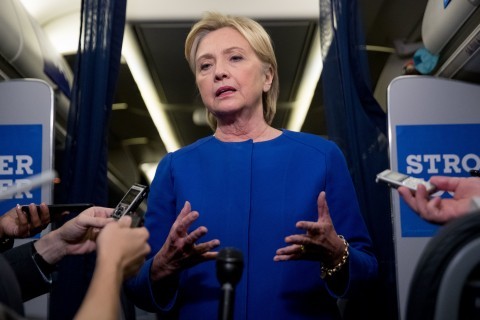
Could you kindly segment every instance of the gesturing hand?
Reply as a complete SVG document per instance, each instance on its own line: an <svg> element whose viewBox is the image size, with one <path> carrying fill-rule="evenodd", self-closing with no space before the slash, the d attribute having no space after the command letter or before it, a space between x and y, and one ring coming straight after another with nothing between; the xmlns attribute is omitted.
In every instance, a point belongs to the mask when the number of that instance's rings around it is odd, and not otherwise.
<svg viewBox="0 0 480 320"><path fill-rule="evenodd" d="M278 261L299 260L297 259L320 261L327 265L336 265L342 258L345 249L345 245L343 240L339 238L336 232L331 219L326 199L325 192L321 191L317 199L318 218L316 222L304 221L300 221L296 223L296 227L305 231L306 233L287 236L284 241L291 245L278 249L273 261Z"/></svg>
<svg viewBox="0 0 480 320"><path fill-rule="evenodd" d="M196 244L195 243L208 232L207 227L201 226L189 233L188 230L193 222L198 219L199 215L198 211L192 211L190 203L187 201L171 228L168 236L163 246L155 256L152 267L151 276L154 281L175 274L181 270L195 265L202 262L216 258L218 252L209 251L219 246L220 242L218 239L211 240L207 242Z"/></svg>

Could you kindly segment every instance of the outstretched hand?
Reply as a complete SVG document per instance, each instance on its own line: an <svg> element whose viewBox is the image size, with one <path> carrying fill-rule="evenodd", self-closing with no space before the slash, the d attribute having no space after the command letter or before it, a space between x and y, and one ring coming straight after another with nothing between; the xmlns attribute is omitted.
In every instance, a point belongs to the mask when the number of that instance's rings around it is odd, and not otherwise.
<svg viewBox="0 0 480 320"><path fill-rule="evenodd" d="M96 245L95 241L98 234L104 226L113 220L110 216L113 212L113 208L96 207L92 207L83 211L74 218L68 221L59 228L50 232L34 243L37 251L48 263L52 264L56 263L66 255L75 254L83 254L92 252L96 249Z"/></svg>
<svg viewBox="0 0 480 320"><path fill-rule="evenodd" d="M207 242L196 244L196 242L208 232L207 227L201 226L189 233L188 231L193 222L197 220L199 216L198 211L192 211L190 203L187 201L171 228L168 236L164 244L154 258L151 274L153 281L158 280L172 275L183 269L188 268L205 261L215 259L218 253L210 251L219 246L221 242L217 239L211 240Z"/></svg>
<svg viewBox="0 0 480 320"><path fill-rule="evenodd" d="M113 219L108 219L113 212L113 208L97 207L92 207L85 210L73 219L68 221L58 229L54 231L59 232L59 238L67 244L67 254L82 254L91 252L96 249L96 238L101 229Z"/></svg>
<svg viewBox="0 0 480 320"><path fill-rule="evenodd" d="M306 233L287 236L284 241L289 244L288 246L278 249L273 261L304 260L309 260L320 261L328 265L336 265L342 258L344 250L344 244L343 240L339 238L336 232L331 219L325 193L322 190L317 199L318 218L316 222L304 221L300 221L296 223L296 227L305 231Z"/></svg>
<svg viewBox="0 0 480 320"><path fill-rule="evenodd" d="M471 210L471 202L473 197L480 196L480 178L476 177L470 177L466 178L462 177L432 176L429 181L436 186L437 190L454 193L453 198L430 197L423 185L419 185L416 192L413 193L405 187L399 187L398 191L400 195L410 208L417 213L424 219L433 223L442 224L449 221L454 218L463 215Z"/></svg>

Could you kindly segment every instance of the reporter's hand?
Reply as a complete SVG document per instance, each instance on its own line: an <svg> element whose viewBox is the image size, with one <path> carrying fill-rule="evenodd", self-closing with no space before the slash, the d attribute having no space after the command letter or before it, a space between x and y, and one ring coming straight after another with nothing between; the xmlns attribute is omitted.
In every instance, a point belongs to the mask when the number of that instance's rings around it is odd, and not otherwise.
<svg viewBox="0 0 480 320"><path fill-rule="evenodd" d="M8 211L0 217L0 237L24 238L32 236L40 232L47 227L50 222L50 216L48 206L44 203L40 203L40 212L38 212L36 204L29 204L30 218L30 223L28 220L26 213L22 211L20 204Z"/></svg>
<svg viewBox="0 0 480 320"><path fill-rule="evenodd" d="M138 272L144 261L146 256L151 250L147 242L149 236L149 232L145 227L135 228L130 228L132 220L130 216L124 216L117 222L113 222L106 225L99 234L97 240L97 265L106 264L121 272L122 278L126 278L132 276Z"/></svg>
<svg viewBox="0 0 480 320"><path fill-rule="evenodd" d="M80 308L74 319L78 320L89 319L119 319L120 301L119 296L124 278L128 277L136 273L142 265L146 256L150 251L150 247L147 242L149 234L146 228L130 228L132 221L130 216L123 216L118 222L114 221L107 224L100 232L97 239L97 257L95 269L89 288Z"/></svg>
<svg viewBox="0 0 480 320"><path fill-rule="evenodd" d="M110 217L113 212L113 208L97 207L93 207L85 210L72 220L70 220L56 230L59 234L59 239L65 243L67 247L67 254L81 254L88 253L96 249L95 241L98 234L103 227L113 220Z"/></svg>
<svg viewBox="0 0 480 320"><path fill-rule="evenodd" d="M154 258L151 270L151 278L156 281L175 274L184 269L208 260L215 259L218 253L210 251L219 246L221 242L217 239L211 240L207 242L196 244L196 242L208 232L207 227L201 226L189 233L187 232L193 222L198 219L199 215L198 211L192 211L190 203L187 201L171 228L168 236L162 247Z"/></svg>
<svg viewBox="0 0 480 320"><path fill-rule="evenodd" d="M398 191L400 195L410 208L417 213L424 219L433 223L443 224L470 211L472 198L476 196L480 196L480 178L476 177L470 177L466 178L462 177L432 176L429 181L436 186L437 190L454 193L453 198L430 197L423 185L420 185L415 193L413 193L405 187L399 187Z"/></svg>
<svg viewBox="0 0 480 320"><path fill-rule="evenodd" d="M96 249L96 245L95 241L98 234L103 227L114 220L110 218L113 212L113 208L97 207L92 207L85 210L72 219L68 221L58 229L52 231L41 238L35 244L36 250L48 263L53 264L57 262L66 255L75 254L83 254L91 252Z"/></svg>

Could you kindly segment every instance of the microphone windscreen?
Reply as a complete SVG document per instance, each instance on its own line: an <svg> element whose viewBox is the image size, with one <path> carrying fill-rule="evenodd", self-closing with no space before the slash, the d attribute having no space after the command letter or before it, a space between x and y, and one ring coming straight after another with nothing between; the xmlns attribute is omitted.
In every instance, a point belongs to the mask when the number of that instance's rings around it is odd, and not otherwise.
<svg viewBox="0 0 480 320"><path fill-rule="evenodd" d="M235 248L231 247L227 247L219 251L216 261L217 274L217 278L221 284L228 283L234 285L239 282L242 274L244 265L242 252Z"/></svg>

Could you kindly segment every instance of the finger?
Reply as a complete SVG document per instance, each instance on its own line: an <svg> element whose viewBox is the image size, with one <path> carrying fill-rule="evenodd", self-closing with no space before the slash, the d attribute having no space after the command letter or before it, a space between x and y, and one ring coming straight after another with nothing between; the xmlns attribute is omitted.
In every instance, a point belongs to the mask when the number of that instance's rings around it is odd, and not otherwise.
<svg viewBox="0 0 480 320"><path fill-rule="evenodd" d="M95 217L104 218L108 218L112 216L114 209L105 207L94 206L82 211L82 213Z"/></svg>
<svg viewBox="0 0 480 320"><path fill-rule="evenodd" d="M417 190L415 193L415 199L417 204L417 208L418 212L422 215L426 215L428 211L427 206L429 200L427 192L425 186L421 185L418 185Z"/></svg>
<svg viewBox="0 0 480 320"><path fill-rule="evenodd" d="M292 255L276 255L273 260L277 262L284 261L295 260L295 257Z"/></svg>
<svg viewBox="0 0 480 320"><path fill-rule="evenodd" d="M447 191L455 191L457 188L462 178L457 177L439 176L432 176L429 181L437 187L437 189Z"/></svg>
<svg viewBox="0 0 480 320"><path fill-rule="evenodd" d="M220 245L220 241L218 239L214 239L207 242L202 243L195 245L195 250L200 253L203 254L208 252L216 248Z"/></svg>
<svg viewBox="0 0 480 320"><path fill-rule="evenodd" d="M310 243L310 239L307 235L301 234L297 234L299 235L291 235L285 238L285 242L289 244L294 244L299 246L302 245L306 245Z"/></svg>
<svg viewBox="0 0 480 320"><path fill-rule="evenodd" d="M441 199L440 197L436 197L427 203L427 204L425 213L422 213L422 217L428 221L437 222L439 223L444 221L440 213L441 209Z"/></svg>
<svg viewBox="0 0 480 320"><path fill-rule="evenodd" d="M110 218L113 213L114 208L101 207L97 206L93 206L86 209L82 211L79 215L94 217L103 218ZM65 213L63 211L62 215Z"/></svg>
<svg viewBox="0 0 480 320"><path fill-rule="evenodd" d="M297 260L301 258L304 253L304 247L300 245L293 245L278 249L273 259L275 261L282 261Z"/></svg>
<svg viewBox="0 0 480 320"><path fill-rule="evenodd" d="M277 255L288 255L299 254L303 253L304 249L304 246L300 244L294 244L281 248L277 249L276 254Z"/></svg>
<svg viewBox="0 0 480 320"><path fill-rule="evenodd" d="M178 218L182 219L191 212L191 204L187 201L186 201L183 208L182 209L178 217Z"/></svg>
<svg viewBox="0 0 480 320"><path fill-rule="evenodd" d="M307 235L311 236L316 235L318 235L324 232L325 232L324 227L327 225L331 225L331 219L328 219L327 223L325 223L326 221L315 222L309 221L299 221L295 224L297 228L305 231ZM299 237L303 237L306 235L296 235ZM307 239L309 238L304 238Z"/></svg>
<svg viewBox="0 0 480 320"><path fill-rule="evenodd" d="M185 240L187 245L192 245L196 242L202 237L207 234L208 231L206 227L202 226L199 227L191 232L191 233L187 235Z"/></svg>
<svg viewBox="0 0 480 320"><path fill-rule="evenodd" d="M42 223L43 226L45 226L49 224L51 219L50 216L50 214L48 206L44 203L42 202L40 205L40 219Z"/></svg>
<svg viewBox="0 0 480 320"><path fill-rule="evenodd" d="M29 224L30 222L31 227L35 228L41 226L41 223L37 209L37 208L36 204L32 203L28 205L30 206L29 207L30 219Z"/></svg>
<svg viewBox="0 0 480 320"><path fill-rule="evenodd" d="M419 184L415 193L415 196L420 198L421 199L428 199L428 194L426 190L426 188L423 184Z"/></svg>
<svg viewBox="0 0 480 320"><path fill-rule="evenodd" d="M132 222L132 220L131 216L127 215L123 215L118 221L119 225L122 227L130 227Z"/></svg>
<svg viewBox="0 0 480 320"><path fill-rule="evenodd" d="M25 227L28 223L28 221L27 214L22 210L22 206L18 204L17 205L15 208L15 209L19 222L20 225L25 225Z"/></svg>
<svg viewBox="0 0 480 320"><path fill-rule="evenodd" d="M328 205L326 199L326 194L323 190L319 195L317 199L318 220L319 221L327 219L330 220L330 217Z"/></svg>
<svg viewBox="0 0 480 320"><path fill-rule="evenodd" d="M180 237L184 236L188 231L193 222L197 220L199 216L199 213L195 211L190 211L183 217L179 216L174 224L175 226L175 230L176 234Z"/></svg>
<svg viewBox="0 0 480 320"><path fill-rule="evenodd" d="M17 223L17 229L12 231L15 236L21 238L30 236L30 229L28 219L26 214L22 209L22 205L21 207L18 203L15 209L15 213L17 217L18 222Z"/></svg>
<svg viewBox="0 0 480 320"><path fill-rule="evenodd" d="M398 188L398 191L403 200L407 203L408 206L412 208L414 211L418 212L416 200L413 193L407 188L402 186Z"/></svg>
<svg viewBox="0 0 480 320"><path fill-rule="evenodd" d="M217 258L218 254L218 252L214 252L208 251L210 252L206 252L201 256L206 260L212 260Z"/></svg>
<svg viewBox="0 0 480 320"><path fill-rule="evenodd" d="M109 223L115 220L112 218L99 217L95 217L85 214L79 214L76 219L77 224L85 228L93 227L94 228L102 228Z"/></svg>

